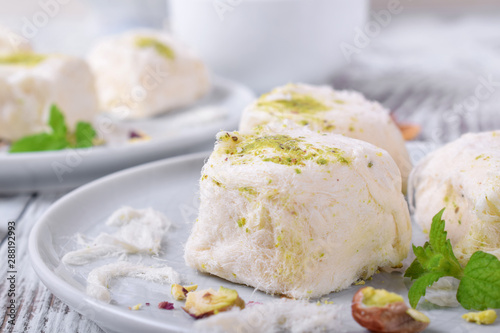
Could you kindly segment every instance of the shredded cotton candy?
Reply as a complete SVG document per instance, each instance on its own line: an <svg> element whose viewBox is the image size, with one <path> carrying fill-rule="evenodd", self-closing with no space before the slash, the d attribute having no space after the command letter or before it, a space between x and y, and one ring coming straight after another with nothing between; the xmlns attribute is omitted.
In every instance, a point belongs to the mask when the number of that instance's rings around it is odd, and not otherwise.
<svg viewBox="0 0 500 333"><path fill-rule="evenodd" d="M391 118L388 110L378 103L368 100L359 92L334 90L328 86L315 86L304 84L290 84L276 88L270 92L261 96L258 100L244 110L239 129L242 134L256 133L263 130L264 125L276 132L285 133L292 127L306 127L313 131L319 131L325 133L334 133L369 142L387 151L396 162L401 172L403 183L403 191L406 191L407 178L412 168L411 162L401 132Z"/></svg>
<svg viewBox="0 0 500 333"><path fill-rule="evenodd" d="M430 229L433 216L446 207L442 217L446 222L446 230L457 258L462 264L466 264L472 254L479 250L492 254L500 258L500 131L493 132L475 133L467 134L435 151L422 160L412 173L410 181L410 202L415 203L414 214L416 221L426 234Z"/></svg>
<svg viewBox="0 0 500 333"><path fill-rule="evenodd" d="M178 273L170 267L165 265L153 267L130 263L128 262L121 261L119 262L106 265L94 269L88 274L86 293L92 297L109 303L111 300L111 296L109 286L112 279L123 277L128 277L139 278L148 281L159 283L166 283L170 284L175 283L182 283Z"/></svg>
<svg viewBox="0 0 500 333"><path fill-rule="evenodd" d="M283 300L267 303L248 306L243 310L236 309L196 321L195 326L195 330L202 332L224 333L237 332L259 332L263 333L286 332L298 333L303 332L338 332L342 331L342 325L340 313L342 308L337 305L319 305L305 301Z"/></svg>
<svg viewBox="0 0 500 333"><path fill-rule="evenodd" d="M203 167L200 183L200 213L185 247L185 260L188 265L201 271L213 274L233 282L249 285L272 294L283 294L296 298L316 297L349 287L357 279L370 277L379 267L398 266L407 255L410 247L411 229L408 209L401 190L401 176L397 166L387 152L366 142L334 134L321 134L301 129L284 135L248 136L233 132L220 132L214 151Z"/></svg>
<svg viewBox="0 0 500 333"><path fill-rule="evenodd" d="M77 265L83 265L98 259L106 257L118 256L124 254L158 254L160 250L162 238L169 228L171 223L163 214L150 208L144 209L134 209L130 207L122 207L113 213L106 222L107 226L119 228L113 234L105 233L101 233L91 242L87 244L81 249L69 252L62 257L62 262L66 264Z"/></svg>

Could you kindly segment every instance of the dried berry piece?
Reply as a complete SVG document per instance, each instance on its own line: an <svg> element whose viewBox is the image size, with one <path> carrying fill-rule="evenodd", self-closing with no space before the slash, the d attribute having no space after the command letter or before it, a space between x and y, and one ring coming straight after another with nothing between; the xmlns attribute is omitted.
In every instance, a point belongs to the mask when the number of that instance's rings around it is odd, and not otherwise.
<svg viewBox="0 0 500 333"><path fill-rule="evenodd" d="M158 305L158 307L159 309L172 310L174 309L174 304L166 301L164 302L160 302Z"/></svg>

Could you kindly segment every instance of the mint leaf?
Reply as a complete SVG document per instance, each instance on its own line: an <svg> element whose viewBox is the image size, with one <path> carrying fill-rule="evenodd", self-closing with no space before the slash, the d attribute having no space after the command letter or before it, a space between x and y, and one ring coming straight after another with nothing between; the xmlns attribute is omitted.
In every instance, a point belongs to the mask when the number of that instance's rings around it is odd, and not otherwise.
<svg viewBox="0 0 500 333"><path fill-rule="evenodd" d="M52 130L53 134L54 135L58 137L65 137L67 133L67 128L65 122L65 118L63 114L56 105L52 105L51 107L49 119L48 123Z"/></svg>
<svg viewBox="0 0 500 333"><path fill-rule="evenodd" d="M441 219L444 209L434 216L429 235L429 241L422 246L417 247L413 245L413 251L416 257L414 261L406 271L405 276L415 280L409 291L409 297L411 306L416 307L421 297L425 296L426 288L430 286L442 277L451 276L460 279L463 274L463 270L453 252L451 244L447 237L447 233L445 230L445 221Z"/></svg>
<svg viewBox="0 0 500 333"><path fill-rule="evenodd" d="M439 280L438 279L447 275L443 272L428 272L418 278L412 285L409 290L408 299L409 297L410 305L414 308L416 307L421 297L425 296L427 287L432 286L433 283Z"/></svg>
<svg viewBox="0 0 500 333"><path fill-rule="evenodd" d="M76 126L75 134L76 142L76 148L83 148L92 147L93 145L93 140L96 136L96 132L90 123L84 122L78 122Z"/></svg>
<svg viewBox="0 0 500 333"><path fill-rule="evenodd" d="M75 133L69 133L65 122L65 118L62 112L56 105L52 105L50 111L48 123L51 129L51 133L41 133L27 136L20 139L12 144L9 150L10 153L33 152L55 150L59 150L67 148L85 148L93 146L93 140L96 136L96 132L90 123L84 122L78 122L76 126Z"/></svg>
<svg viewBox="0 0 500 333"><path fill-rule="evenodd" d="M434 216L429 235L429 242L427 242L421 247L417 247L413 246L413 251L416 256L419 266L417 264L413 265L412 270L408 273L408 277L415 279L427 272L442 272L446 274L443 276L452 276L459 279L461 277L463 270L453 252L451 244L447 237L447 233L445 230L445 222L441 219L444 209ZM418 267L419 271L415 271Z"/></svg>
<svg viewBox="0 0 500 333"><path fill-rule="evenodd" d="M416 257L422 268L426 271L430 270L436 266L435 259L433 260L434 256L435 258L435 253L431 247L429 242L425 242L424 246L420 247L413 246L413 250ZM439 259L441 258L440 256Z"/></svg>
<svg viewBox="0 0 500 333"><path fill-rule="evenodd" d="M439 213L434 216L429 235L429 241L430 245L434 251L439 253L443 255L443 260L445 260L451 275L452 276L459 278L462 271L460 264L457 259L453 252L452 246L450 241L447 237L447 233L445 230L445 221L441 219L444 209L444 207Z"/></svg>
<svg viewBox="0 0 500 333"><path fill-rule="evenodd" d="M417 279L426 273L426 271L422 266L418 260L419 259L415 259L405 272L404 277L408 277L412 279L412 280Z"/></svg>
<svg viewBox="0 0 500 333"><path fill-rule="evenodd" d="M488 308L500 308L500 261L493 255L480 251L476 251L471 257L464 270L463 276L460 283L457 294L457 299L465 309L485 310Z"/></svg>
<svg viewBox="0 0 500 333"><path fill-rule="evenodd" d="M14 153L27 152L33 152L51 150L60 150L68 147L69 144L65 138L61 138L47 133L42 133L24 137L17 141L12 144L8 152Z"/></svg>
<svg viewBox="0 0 500 333"><path fill-rule="evenodd" d="M488 308L500 308L500 260L493 255L478 251L472 255L465 269L461 267L454 253L449 239L445 230L445 222L441 219L444 209L434 216L428 241L421 247L412 246L416 256L415 260L405 272L405 277L410 277L414 282L410 288L408 296L412 307L416 307L421 297L425 295L427 288L442 277L451 276L461 280L457 293L457 299L465 309L484 310Z"/></svg>

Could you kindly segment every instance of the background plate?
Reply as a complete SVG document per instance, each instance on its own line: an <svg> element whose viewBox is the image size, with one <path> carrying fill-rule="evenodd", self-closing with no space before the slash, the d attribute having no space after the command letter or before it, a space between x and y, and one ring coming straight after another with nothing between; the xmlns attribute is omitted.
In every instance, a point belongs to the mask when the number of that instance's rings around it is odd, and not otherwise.
<svg viewBox="0 0 500 333"><path fill-rule="evenodd" d="M59 261L65 253L77 248L73 235L79 232L93 237L102 231L112 231L103 224L113 211L124 205L140 208L151 207L164 213L174 224L163 240L162 253L157 259L148 257L130 256L129 261L150 264L165 262L181 274L187 282L199 284L200 288L226 286L237 290L245 301L268 301L275 298L249 287L234 284L210 275L200 273L185 266L183 258L183 247L197 214L198 183L201 168L209 153L203 153L164 160L126 170L93 182L78 189L62 198L49 209L32 231L29 246L31 259L35 270L43 282L54 294L73 308L96 322L104 329L110 332L178 332L191 330L194 320L180 309L181 303L176 302L174 311L159 310L156 306L161 301L172 301L169 285L162 285L129 278L115 280L110 287L113 300L111 305L89 298L85 295L86 277L91 268L116 261L116 258L103 259L87 266L66 266ZM428 332L498 332L498 324L489 327L466 323L459 317L467 311L461 308L442 308L424 302L418 307L432 319ZM353 294L360 287L354 286L344 291L327 295L331 301L342 306L342 332L367 332L353 321L350 312L350 305ZM379 273L365 285L392 290L406 297L408 292L408 283L397 273ZM148 302L152 305L139 311L129 311L128 306ZM416 226L414 232L414 243L421 244L424 239ZM416 144L419 152L425 152L425 144ZM411 155L420 157L420 153Z"/></svg>
<svg viewBox="0 0 500 333"><path fill-rule="evenodd" d="M0 194L57 189L70 189L113 172L140 164L172 156L211 149L217 132L222 129L232 130L237 128L241 112L254 98L254 94L246 87L230 80L215 78L213 82L213 88L209 95L193 105L175 112L148 119L117 122L113 122L110 130L98 128L107 141L106 146L84 149L29 153L9 154L0 151ZM128 134L131 130L144 132L151 137L151 141L132 143L127 142Z"/></svg>

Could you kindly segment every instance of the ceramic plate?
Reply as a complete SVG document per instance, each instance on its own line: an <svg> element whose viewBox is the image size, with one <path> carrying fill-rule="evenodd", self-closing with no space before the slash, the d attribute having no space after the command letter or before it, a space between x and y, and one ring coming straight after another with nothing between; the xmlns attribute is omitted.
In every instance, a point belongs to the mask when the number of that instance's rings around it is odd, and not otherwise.
<svg viewBox="0 0 500 333"><path fill-rule="evenodd" d="M75 187L113 172L144 163L172 156L211 149L216 134L220 129L231 130L237 128L240 115L244 107L254 99L253 93L247 88L235 82L219 78L214 80L213 88L210 94L196 104L181 110L153 118L131 121L97 122L104 125L97 130L106 138L107 145L86 149L14 154L0 152L0 194ZM130 131L143 132L151 137L150 141L132 143L128 142Z"/></svg>
<svg viewBox="0 0 500 333"><path fill-rule="evenodd" d="M162 253L158 258L130 256L129 261L150 264L167 263L183 276L185 281L198 284L201 289L222 286L236 289L244 300L265 302L275 298L247 286L237 285L210 275L200 273L186 266L183 259L183 247L197 214L198 201L198 183L200 171L209 153L203 153L168 159L129 169L87 184L62 198L49 209L32 231L29 246L32 262L35 270L45 285L58 297L74 309L98 323L102 328L110 332L179 332L192 330L194 320L180 309L181 303L175 302L175 311L158 310L157 304L162 301L171 301L170 286L130 278L116 279L110 286L113 301L110 305L90 298L85 295L87 273L94 267L117 261L116 257L103 259L86 266L67 266L61 263L62 255L77 248L74 235L78 233L94 236L103 231L112 231L103 224L107 217L118 208L124 205L140 208L151 207L164 213L174 224L163 240ZM498 332L498 324L491 327L465 323L460 316L467 311L461 308L442 308L423 302L420 307L431 319L430 332ZM327 295L335 304L342 305L342 332L367 332L353 321L350 312L350 305L353 294L359 287L354 286L344 291ZM407 282L399 274L379 273L365 285L392 290L406 297L408 290ZM414 243L421 244L424 240L419 228L414 227ZM127 307L147 302L152 305L137 311L130 311ZM424 152L421 145L416 151Z"/></svg>

